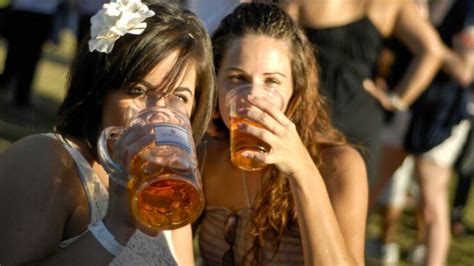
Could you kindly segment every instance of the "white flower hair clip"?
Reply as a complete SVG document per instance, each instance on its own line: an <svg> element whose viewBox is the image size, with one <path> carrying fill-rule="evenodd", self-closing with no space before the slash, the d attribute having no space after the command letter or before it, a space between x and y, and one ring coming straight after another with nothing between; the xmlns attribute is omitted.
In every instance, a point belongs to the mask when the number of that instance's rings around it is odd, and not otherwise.
<svg viewBox="0 0 474 266"><path fill-rule="evenodd" d="M97 12L91 19L91 38L88 43L90 52L96 50L99 52L110 53L114 46L115 41L127 33L138 35L142 33L147 28L147 23L142 22L147 18L156 14L139 0L112 0L111 2L103 5L102 9Z"/></svg>

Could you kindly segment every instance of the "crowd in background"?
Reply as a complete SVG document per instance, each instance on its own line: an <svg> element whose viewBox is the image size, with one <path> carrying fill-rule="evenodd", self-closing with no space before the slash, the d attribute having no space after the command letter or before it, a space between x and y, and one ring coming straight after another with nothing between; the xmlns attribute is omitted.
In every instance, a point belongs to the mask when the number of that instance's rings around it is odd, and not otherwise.
<svg viewBox="0 0 474 266"><path fill-rule="evenodd" d="M318 68L320 92L329 108L329 116L332 123L361 154L367 168L369 188L368 217L374 212L381 212L383 218L382 233L379 239L368 239L365 244L365 258L375 258L385 265L396 265L401 258L396 236L397 224L410 196L415 199L418 219L417 243L409 254L409 260L416 265L443 265L447 259L451 235L460 236L468 232L463 222L463 216L474 173L474 2L470 0L404 1L386 6L378 1L301 1L284 0L275 2L298 22L314 50ZM0 90L13 90L12 108L26 110L32 107L33 80L44 42L55 39L62 24L73 27L80 45L89 34L90 19L108 0L11 0L0 2L0 35L7 44L3 71L0 75ZM253 1L219 0L175 1L196 13L212 36L215 31L224 35L226 29L218 27L221 20L242 2ZM454 172L459 179L455 192L453 206L449 206L449 185Z"/></svg>

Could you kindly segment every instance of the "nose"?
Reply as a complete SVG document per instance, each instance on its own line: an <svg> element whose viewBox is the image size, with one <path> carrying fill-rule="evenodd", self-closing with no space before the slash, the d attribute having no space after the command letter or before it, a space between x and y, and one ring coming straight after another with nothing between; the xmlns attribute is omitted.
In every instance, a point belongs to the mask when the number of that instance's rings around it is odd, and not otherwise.
<svg viewBox="0 0 474 266"><path fill-rule="evenodd" d="M160 97L156 95L149 95L147 98L146 103L146 107L166 107L167 105L167 103L166 96L160 95L162 97Z"/></svg>

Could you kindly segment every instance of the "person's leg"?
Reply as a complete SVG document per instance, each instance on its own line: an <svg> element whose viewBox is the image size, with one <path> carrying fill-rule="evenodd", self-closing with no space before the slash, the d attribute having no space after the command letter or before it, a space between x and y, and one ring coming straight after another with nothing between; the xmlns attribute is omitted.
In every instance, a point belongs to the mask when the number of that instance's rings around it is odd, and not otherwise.
<svg viewBox="0 0 474 266"><path fill-rule="evenodd" d="M454 197L453 208L451 213L452 231L455 236L463 235L465 231L464 226L462 222L464 207L468 198L470 188L471 188L472 179L474 178L474 131L472 127L474 124L474 116L471 115L469 118L471 124L471 128L468 136L466 142L460 155L457 160L454 168L458 176L458 183L457 183Z"/></svg>
<svg viewBox="0 0 474 266"><path fill-rule="evenodd" d="M426 265L444 265L448 253L450 240L450 228L448 198L448 194L449 182L451 175L450 167L442 166L431 160L418 157L416 159L416 175L420 186L421 198L421 207L426 226L426 242L427 250Z"/></svg>
<svg viewBox="0 0 474 266"><path fill-rule="evenodd" d="M402 140L407 128L410 117L409 112L401 112L393 114L392 118L384 124L381 134L382 142L383 143L380 154L378 173L377 177L370 189L368 215L369 215L379 200L380 195L382 192L387 190L387 185L392 182L397 182L394 184L402 184L400 180L406 180L398 177L395 173L399 168L404 169L402 165L407 155L406 151L403 149ZM404 190L403 198L403 202L406 194ZM398 181L391 181L394 177ZM390 199L388 203L393 202ZM391 193L389 194L393 195L395 194Z"/></svg>
<svg viewBox="0 0 474 266"><path fill-rule="evenodd" d="M11 45L16 45L21 53L22 60L18 65L18 83L16 87L14 98L16 105L20 107L30 105L30 96L32 88L32 85L35 74L36 67L42 52L42 47L49 35L52 26L53 16L29 12L20 12L23 14L15 19L22 19L22 21L18 21L20 29L16 29L20 32L28 32L28 34L24 34L17 39L18 43Z"/></svg>
<svg viewBox="0 0 474 266"><path fill-rule="evenodd" d="M374 185L371 187L369 195L369 202L368 213L369 215L374 208L378 201L381 194L390 182L390 180L394 174L397 169L401 166L406 157L406 152L402 149L394 146L384 145L381 154L380 165L378 173L379 173Z"/></svg>
<svg viewBox="0 0 474 266"><path fill-rule="evenodd" d="M421 204L426 227L426 244L427 250L426 265L444 265L449 248L450 236L449 193L449 183L451 176L451 168L459 154L465 141L470 126L468 120L464 120L452 128L450 137L431 150L416 157L416 175L420 186L421 198Z"/></svg>
<svg viewBox="0 0 474 266"><path fill-rule="evenodd" d="M395 242L397 227L406 202L406 198L409 186L413 178L414 166L413 156L409 156L404 160L402 164L395 172L381 198L381 204L384 205L383 210L383 215L382 238L383 243L390 243Z"/></svg>
<svg viewBox="0 0 474 266"><path fill-rule="evenodd" d="M14 19L18 16L17 12L13 10L9 10L5 15L5 21L6 25L4 25L4 36L7 42L7 47L6 54L3 71L0 77L0 89L6 88L6 87L15 77L15 75L18 71L18 63L21 58L21 54L19 51L18 47L14 44L19 42L18 41L22 32L18 31L14 28Z"/></svg>

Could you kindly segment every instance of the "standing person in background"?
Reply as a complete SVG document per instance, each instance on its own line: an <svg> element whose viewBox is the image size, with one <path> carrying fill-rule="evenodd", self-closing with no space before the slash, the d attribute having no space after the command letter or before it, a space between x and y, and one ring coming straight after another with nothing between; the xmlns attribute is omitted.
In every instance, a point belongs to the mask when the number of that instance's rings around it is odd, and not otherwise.
<svg viewBox="0 0 474 266"><path fill-rule="evenodd" d="M323 98L319 95L317 67L312 48L304 33L290 16L276 5L259 3L242 3L222 21L213 36L214 59L217 72L218 106L220 116L214 120L219 134L207 137L200 150L203 181L206 203L199 230L200 253L205 265L363 265L367 198L367 178L364 163L359 153L344 141L344 137L331 126ZM269 144L271 152L262 158L254 153L246 153L247 158L259 157L268 166L264 169L250 172L241 170L231 163L229 136L230 125L229 110L225 103L225 98L232 89L242 85L264 85L272 88L282 95L283 107L274 106L264 97L249 98L252 107L246 111L250 121L263 124L262 128L240 124L237 130L244 134L255 136Z"/></svg>
<svg viewBox="0 0 474 266"><path fill-rule="evenodd" d="M474 124L474 93L471 88L470 95L468 106L469 119L471 127L468 136L461 153L454 167L455 171L458 176L458 182L456 186L451 214L451 227L453 235L457 237L462 236L468 233L466 226L463 221L463 219L465 212L465 207L468 199L469 193L472 189L472 185L474 177Z"/></svg>
<svg viewBox="0 0 474 266"><path fill-rule="evenodd" d="M462 28L466 16L467 0L458 0L447 6L448 11L437 9L443 12L444 16L437 28L443 41L447 47L452 47L456 53L446 49L443 58L443 72L440 71L427 90L416 100L411 109L412 114L405 137L403 150L413 155L414 163L414 172L420 188L420 202L419 206L426 229L426 234L417 240L421 240L412 253L411 258L415 264L424 263L431 265L443 265L447 257L450 239L448 195L452 167L461 150L469 128L469 124L466 118L467 91L463 88L472 79L469 67L461 60L456 59L461 57L457 48L453 45L452 41ZM396 206L391 206L385 216L386 224L384 232L384 241L390 241L389 235L394 235L393 228L401 214L402 209ZM383 103L385 92L372 85L366 88ZM379 186L375 186L371 196L373 204L377 197ZM403 198L406 190L402 188L400 192ZM384 242L384 246L391 247L391 243ZM388 176L381 176L379 180L385 180ZM411 170L405 173L411 176Z"/></svg>
<svg viewBox="0 0 474 266"><path fill-rule="evenodd" d="M5 37L6 22L6 18L10 8L11 2L10 0L0 0L0 36Z"/></svg>
<svg viewBox="0 0 474 266"><path fill-rule="evenodd" d="M462 219L464 214L466 202L468 198L469 192L472 188L472 182L474 178L474 90L472 82L469 89L469 98L467 106L467 111L471 125L470 132L460 156L457 161L454 168L458 176L458 183L456 187L451 216L452 227L452 233L456 236L461 236L466 234L466 229ZM467 14L463 29L456 37L453 44L459 49L464 58L466 58L471 70L471 75L474 80L474 3L471 1L468 2Z"/></svg>
<svg viewBox="0 0 474 266"><path fill-rule="evenodd" d="M4 89L10 82L15 82L14 89L14 106L23 110L32 108L31 96L33 80L35 76L36 67L41 55L43 45L50 35L53 25L54 15L58 6L62 0L13 0L11 4L11 8L6 19L6 37L8 41L7 55L6 55L4 71L0 76L0 89Z"/></svg>
<svg viewBox="0 0 474 266"><path fill-rule="evenodd" d="M73 0L73 5L77 11L79 18L78 28L77 35L78 44L81 43L86 36L89 32L90 26L90 20L93 15L102 7L104 3L109 2L106 0Z"/></svg>
<svg viewBox="0 0 474 266"><path fill-rule="evenodd" d="M280 0L281 5L306 29L307 36L317 49L317 57L321 71L321 91L328 101L332 120L337 128L348 137L349 142L367 148L363 153L368 169L370 184L374 183L377 173L380 139L384 113L377 100L363 89L363 81L373 76L383 37L393 36L401 40L413 53L414 57L402 78L386 103L388 110L407 109L429 84L440 66L440 60L443 50L439 37L433 27L418 14L414 5L408 0L323 0L319 1L305 0Z"/></svg>
<svg viewBox="0 0 474 266"><path fill-rule="evenodd" d="M97 142L100 132L105 128L112 126L124 127L131 116L130 109L137 108L139 112L143 107L163 106L164 97L179 98L184 104L191 121L194 139L197 144L208 126L214 97L214 79L211 44L208 34L196 16L190 12L165 3L120 0L111 2L94 16L89 44L83 43L73 63L66 97L60 108L54 130L55 134L32 135L12 144L0 154L0 208L4 216L0 221L0 264L5 265L31 264L70 265L190 265L194 263L193 257L192 234L190 225L175 230L158 232L153 237L138 231L130 209L128 190L115 182L117 176L109 175L97 157ZM125 171L123 178L127 178L130 166L127 162L142 148L155 140L154 132L148 126L134 126L124 131L114 146L114 158Z"/></svg>

